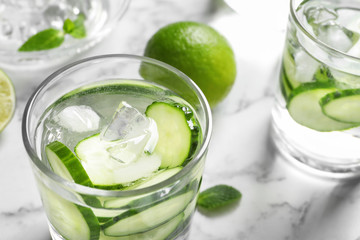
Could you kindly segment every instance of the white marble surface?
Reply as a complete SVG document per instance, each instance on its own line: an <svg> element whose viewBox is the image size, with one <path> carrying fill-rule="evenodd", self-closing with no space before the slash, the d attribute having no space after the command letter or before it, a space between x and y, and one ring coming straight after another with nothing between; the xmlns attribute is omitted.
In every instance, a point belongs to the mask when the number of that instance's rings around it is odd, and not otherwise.
<svg viewBox="0 0 360 240"><path fill-rule="evenodd" d="M202 189L221 183L231 185L242 191L243 197L239 203L220 213L212 214L196 213L190 235L190 240L259 240L263 239L278 240L304 239L309 240L360 240L360 231L358 224L360 220L360 187L357 181L342 181L323 179L305 173L282 158L273 147L269 133L270 120L278 60L283 44L288 2L284 0L267 0L251 1L227 0L239 15L216 2L204 0L163 1L133 0L128 11L115 30L107 39L91 50L76 58L109 53L125 53L142 54L147 39L160 27L168 23L181 20L194 20L208 23L218 29L229 39L236 53L238 68L238 74L236 82L228 97L213 111L214 129L205 169ZM53 69L45 69L40 71L8 72L15 83L17 95L17 106L15 115L10 124L0 136L0 240L50 240L45 217L31 171L29 162L22 143L21 132L21 119L25 103L33 90Z"/></svg>

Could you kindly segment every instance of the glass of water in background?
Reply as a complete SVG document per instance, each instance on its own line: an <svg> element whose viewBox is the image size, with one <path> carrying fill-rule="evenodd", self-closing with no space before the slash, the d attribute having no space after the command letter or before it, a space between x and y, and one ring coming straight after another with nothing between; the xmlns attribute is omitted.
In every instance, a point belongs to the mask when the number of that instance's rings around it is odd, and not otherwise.
<svg viewBox="0 0 360 240"><path fill-rule="evenodd" d="M130 0L32 0L0 0L0 65L7 67L16 66L17 68L25 66L41 66L56 62L60 63L66 59L91 47L105 37L116 24L123 15L127 8ZM79 14L84 14L86 19L85 24L87 35L84 39L75 39L67 36L63 44L59 47L51 50L32 52L19 52L18 49L29 37L41 31L49 28L62 29L63 25L65 19L75 20Z"/></svg>
<svg viewBox="0 0 360 240"><path fill-rule="evenodd" d="M345 1L327 0L291 0L290 13L285 45L282 58L280 74L280 87L273 112L273 128L275 143L280 150L290 159L294 159L306 165L327 175L334 176L355 176L360 172L360 52L360 2L352 0Z"/></svg>

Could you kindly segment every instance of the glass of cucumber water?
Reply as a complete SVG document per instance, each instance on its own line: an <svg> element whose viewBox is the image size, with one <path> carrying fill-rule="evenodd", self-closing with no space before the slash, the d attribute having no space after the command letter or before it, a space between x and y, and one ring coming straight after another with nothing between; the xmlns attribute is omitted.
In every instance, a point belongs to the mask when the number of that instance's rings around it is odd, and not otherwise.
<svg viewBox="0 0 360 240"><path fill-rule="evenodd" d="M194 83L184 74L171 66L149 58L131 55L104 55L86 59L67 66L54 73L43 82L28 101L23 118L23 140L30 159L45 211L47 215L51 235L54 240L64 239L72 240L173 239L186 239L196 202L212 128L211 111L204 95Z"/></svg>
<svg viewBox="0 0 360 240"><path fill-rule="evenodd" d="M127 9L129 4L130 0L30 0L0 0L0 65L9 68L31 68L29 69L44 67L65 62L69 58L86 50L93 46L106 36L116 25ZM63 43L58 47L44 51L33 51L25 52L17 50L31 37L40 32L50 28L58 30L62 30L66 19L74 21L81 15L84 17L85 35L80 38L75 38L67 34ZM51 43L57 36L52 35L47 37L47 42L41 42L45 45Z"/></svg>
<svg viewBox="0 0 360 240"><path fill-rule="evenodd" d="M360 52L360 2L351 0L340 1L332 0L291 0L290 13L285 45L281 62L280 79L280 90L277 95L276 104L273 110L273 126L276 146L290 159L296 159L296 163L312 171L329 176L345 177L356 176L360 173Z"/></svg>

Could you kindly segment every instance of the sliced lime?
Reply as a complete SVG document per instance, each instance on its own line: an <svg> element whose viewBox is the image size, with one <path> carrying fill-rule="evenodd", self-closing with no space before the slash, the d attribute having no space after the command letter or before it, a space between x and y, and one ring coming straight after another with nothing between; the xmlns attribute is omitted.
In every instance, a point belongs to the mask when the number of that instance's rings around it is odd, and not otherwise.
<svg viewBox="0 0 360 240"><path fill-rule="evenodd" d="M1 70L0 71L0 132L3 130L10 121L13 115L15 107L15 91L12 83L9 77Z"/></svg>

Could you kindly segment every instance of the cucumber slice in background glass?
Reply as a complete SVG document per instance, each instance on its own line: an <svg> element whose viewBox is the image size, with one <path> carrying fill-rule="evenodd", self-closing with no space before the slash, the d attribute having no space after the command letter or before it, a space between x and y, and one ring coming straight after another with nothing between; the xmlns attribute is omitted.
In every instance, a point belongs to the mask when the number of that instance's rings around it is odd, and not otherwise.
<svg viewBox="0 0 360 240"><path fill-rule="evenodd" d="M360 124L360 89L348 89L344 90L338 90L334 92L329 93L320 99L320 103L323 113L330 118L340 122L347 123Z"/></svg>
<svg viewBox="0 0 360 240"><path fill-rule="evenodd" d="M280 88L283 95L286 101L287 101L288 98L292 90L293 90L289 83L283 66L281 67L280 78Z"/></svg>
<svg viewBox="0 0 360 240"><path fill-rule="evenodd" d="M322 109L319 103L320 99L329 93L333 92L337 90L333 85L326 83L313 82L309 83L305 83L299 87L293 90L289 97L289 100L287 106L289 113L293 119L298 123L304 126L314 130L323 132L330 131L344 130L356 126L355 124L339 122L328 117L322 112Z"/></svg>

